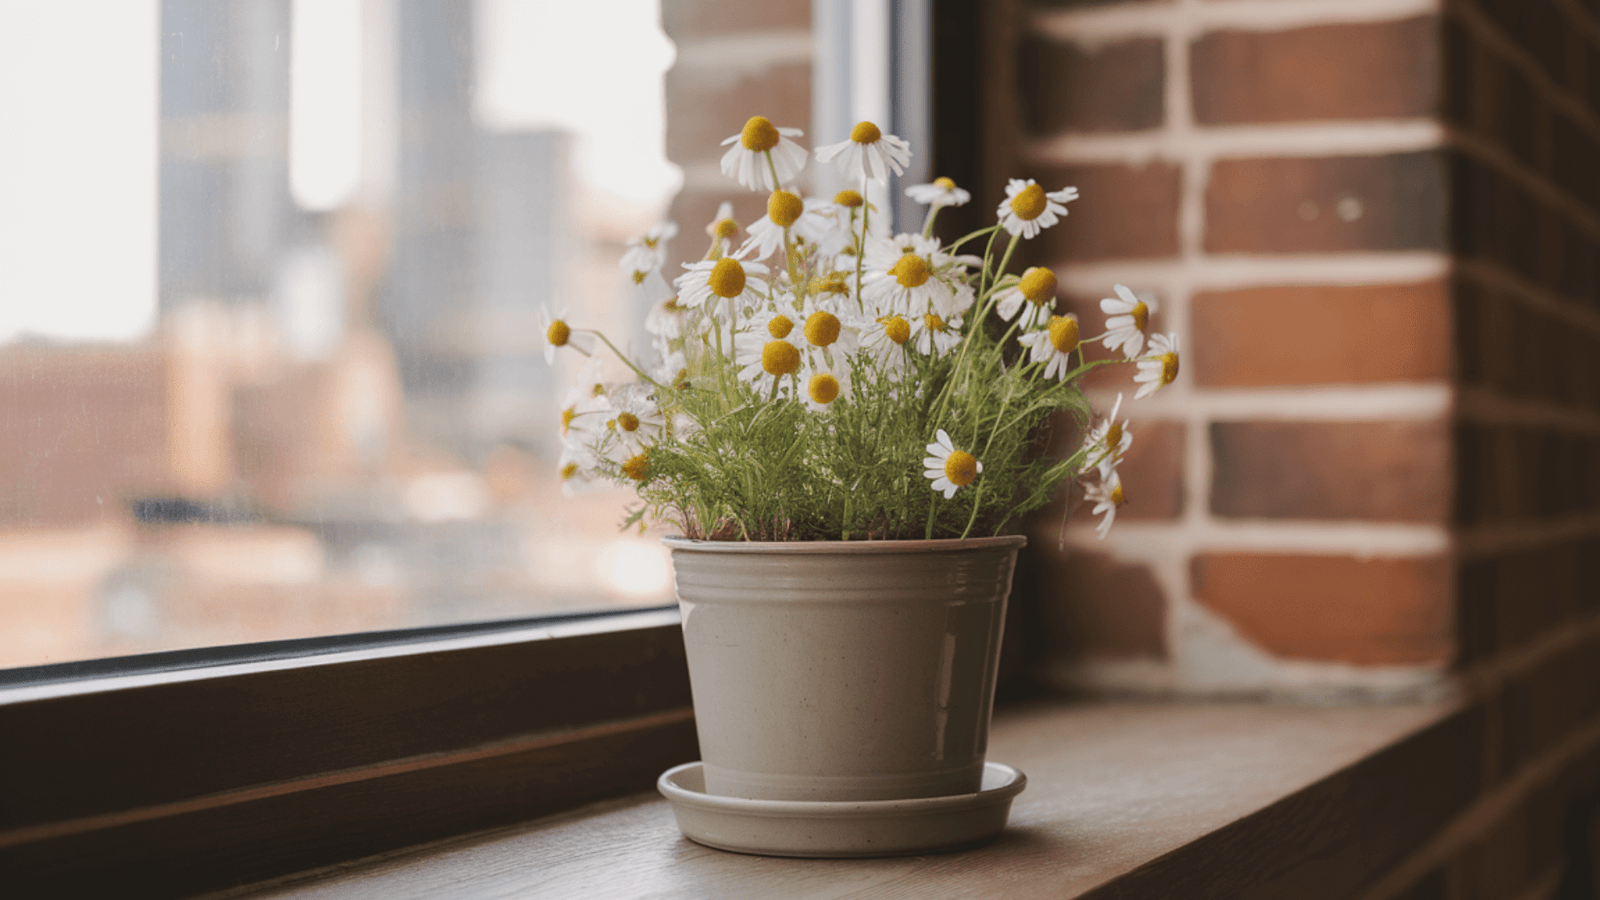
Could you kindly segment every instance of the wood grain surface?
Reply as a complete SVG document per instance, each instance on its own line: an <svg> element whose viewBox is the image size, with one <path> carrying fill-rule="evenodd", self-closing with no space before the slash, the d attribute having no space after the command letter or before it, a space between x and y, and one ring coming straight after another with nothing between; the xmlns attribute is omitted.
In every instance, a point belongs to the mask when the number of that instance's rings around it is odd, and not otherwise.
<svg viewBox="0 0 1600 900"><path fill-rule="evenodd" d="M877 860L792 860L739 855L701 847L680 836L667 803L647 793L540 821L313 874L227 896L340 900L438 897L639 898L878 898L1262 897L1335 898L1381 873L1387 861L1411 848L1470 799L1474 773L1437 765L1474 725L1471 716L1441 705L1329 708L1238 705L1034 702L998 713L989 758L1018 766L1030 776L1003 836L987 847L952 854Z"/></svg>

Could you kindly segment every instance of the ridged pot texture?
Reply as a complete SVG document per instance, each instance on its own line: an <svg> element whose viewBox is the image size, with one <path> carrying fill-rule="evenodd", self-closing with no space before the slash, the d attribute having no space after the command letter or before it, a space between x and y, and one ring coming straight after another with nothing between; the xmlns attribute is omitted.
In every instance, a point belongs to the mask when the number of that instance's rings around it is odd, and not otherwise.
<svg viewBox="0 0 1600 900"><path fill-rule="evenodd" d="M765 800L886 800L977 792L981 783L1006 604L1021 536L961 540L767 543L706 542L669 538L708 793Z"/></svg>

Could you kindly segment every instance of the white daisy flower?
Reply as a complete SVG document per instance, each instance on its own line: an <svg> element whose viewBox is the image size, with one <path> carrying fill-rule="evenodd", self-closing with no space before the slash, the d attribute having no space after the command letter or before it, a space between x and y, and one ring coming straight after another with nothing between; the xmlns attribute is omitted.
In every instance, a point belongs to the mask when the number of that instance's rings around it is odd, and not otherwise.
<svg viewBox="0 0 1600 900"><path fill-rule="evenodd" d="M997 295L997 309L1002 318L1009 321L1022 312L1018 327L1024 330L1032 329L1050 318L1054 303L1058 280L1054 272L1046 267L1034 267L1025 271L1017 283Z"/></svg>
<svg viewBox="0 0 1600 900"><path fill-rule="evenodd" d="M785 227L789 228L789 236L797 243L815 243L827 233L832 226L832 220L828 214L831 204L814 198L803 200L789 191L774 191L768 201L768 214L748 228L749 238L736 255L756 259L764 259L783 248Z"/></svg>
<svg viewBox="0 0 1600 900"><path fill-rule="evenodd" d="M1140 399L1153 393L1161 387L1174 381L1179 372L1179 337L1175 332L1165 335L1157 334L1150 337L1149 356L1138 361L1138 370L1133 380L1141 385L1134 398Z"/></svg>
<svg viewBox="0 0 1600 900"><path fill-rule="evenodd" d="M735 361L741 368L738 374L741 379L750 382L762 397L772 394L775 384L778 395L789 395L793 390L795 381L804 368L806 343L803 332L790 316L780 313L762 314L734 338Z"/></svg>
<svg viewBox="0 0 1600 900"><path fill-rule="evenodd" d="M678 234L678 227L675 222L661 222L648 229L644 236L629 241L625 252L619 263L620 267L634 276L636 282L640 281L637 273L658 270L666 263L666 243Z"/></svg>
<svg viewBox="0 0 1600 900"><path fill-rule="evenodd" d="M1010 179L1007 188L1007 199L998 206L997 213L1001 224L1008 233L1028 239L1035 237L1042 229L1052 226L1059 221L1058 217L1068 214L1064 204L1079 197L1077 187L1067 187L1057 191L1048 193L1032 179Z"/></svg>
<svg viewBox="0 0 1600 900"><path fill-rule="evenodd" d="M680 338L684 331L684 309L678 302L677 295L671 295L654 303L646 316L645 329L650 334L670 340Z"/></svg>
<svg viewBox="0 0 1600 900"><path fill-rule="evenodd" d="M628 451L628 456L636 455L655 442L665 426L665 419L658 407L649 386L635 381L608 392L613 414L604 425Z"/></svg>
<svg viewBox="0 0 1600 900"><path fill-rule="evenodd" d="M717 260L705 260L685 265L687 271L677 279L679 305L688 309L700 309L712 301L708 314L715 316L723 309L743 305L758 305L763 298L758 281L753 284L750 275L765 276L769 271L765 265L732 257L724 257Z"/></svg>
<svg viewBox="0 0 1600 900"><path fill-rule="evenodd" d="M1087 463L1100 469L1102 481L1114 471L1131 446L1132 436L1128 428L1129 420L1116 421L1124 397L1120 392L1111 411L1105 419L1091 428L1085 439L1082 450Z"/></svg>
<svg viewBox="0 0 1600 900"><path fill-rule="evenodd" d="M812 367L830 365L855 351L859 346L859 327L852 317L821 306L814 297L806 301L802 312L803 318L800 330L808 356L813 359Z"/></svg>
<svg viewBox="0 0 1600 900"><path fill-rule="evenodd" d="M605 415L612 408L605 396L603 385L598 380L600 358L591 356L581 367L563 399L561 414L561 434L566 437L573 429L586 430L602 427Z"/></svg>
<svg viewBox="0 0 1600 900"><path fill-rule="evenodd" d="M809 370L805 377L805 388L803 398L808 408L815 412L822 412L828 409L835 400L850 397L852 392L851 368L841 354L831 364L815 366Z"/></svg>
<svg viewBox="0 0 1600 900"><path fill-rule="evenodd" d="M594 345L593 335L572 329L566 319L568 312L565 308L558 313L552 314L548 306L541 306L539 314L540 326L545 335L546 341L543 353L547 363L553 363L556 348L570 346L586 355L590 355Z"/></svg>
<svg viewBox="0 0 1600 900"><path fill-rule="evenodd" d="M945 177L938 177L932 183L909 186L904 193L917 203L933 206L960 206L970 201L971 193L956 186L952 179Z"/></svg>
<svg viewBox="0 0 1600 900"><path fill-rule="evenodd" d="M947 320L932 311L919 316L911 318L915 350L924 355L942 356L958 346L962 339L962 319L958 316Z"/></svg>
<svg viewBox="0 0 1600 900"><path fill-rule="evenodd" d="M569 441L563 443L563 448L558 461L558 470L561 481L561 488L564 496L574 496L584 489L594 485L598 475L599 458L583 443Z"/></svg>
<svg viewBox="0 0 1600 900"><path fill-rule="evenodd" d="M924 477L930 479L932 489L943 492L946 499L950 499L959 488L972 483L982 472L982 464L970 453L956 449L945 430L939 429L936 434L936 442L926 445L927 457L922 461L925 468Z"/></svg>
<svg viewBox="0 0 1600 900"><path fill-rule="evenodd" d="M872 122L862 121L852 129L849 139L837 144L816 148L815 152L820 162L836 161L846 174L864 183L870 179L886 185L890 169L897 176L902 174L912 155L908 143L897 137L885 134Z"/></svg>
<svg viewBox="0 0 1600 900"><path fill-rule="evenodd" d="M1107 349L1116 350L1120 348L1127 359L1137 358L1143 349L1145 338L1143 331L1147 327L1150 314L1155 311L1157 301L1150 295L1139 296L1124 285L1118 284L1114 288L1119 297L1102 299L1100 304L1102 311L1109 316L1106 323L1107 332L1099 338Z"/></svg>
<svg viewBox="0 0 1600 900"><path fill-rule="evenodd" d="M918 235L902 234L892 241L872 240L868 242L862 285L862 298L880 315L895 314L918 316L930 310L945 318L956 316L970 307L973 296L968 286L957 277L961 271L951 263L964 263L966 258L952 257L943 251L937 239Z"/></svg>
<svg viewBox="0 0 1600 900"><path fill-rule="evenodd" d="M1047 364L1041 376L1046 379L1055 378L1065 381L1071 370L1070 360L1072 352L1078 349L1080 342L1080 332L1077 318L1073 313L1065 316L1050 316L1046 328L1019 336L1019 343L1030 349L1030 362Z"/></svg>
<svg viewBox="0 0 1600 900"><path fill-rule="evenodd" d="M1119 475L1113 471L1109 476L1094 484L1084 484L1085 500L1095 502L1092 513L1098 515L1103 513L1104 517L1096 529L1098 538L1104 539L1112 526L1118 508L1127 502Z"/></svg>
<svg viewBox="0 0 1600 900"><path fill-rule="evenodd" d="M866 326L863 331L862 344L873 363L886 374L894 374L904 371L907 365L909 349L907 345L912 337L912 324L904 317L896 313L879 317Z"/></svg>
<svg viewBox="0 0 1600 900"><path fill-rule="evenodd" d="M777 190L794 179L803 169L807 158L805 150L789 138L803 136L800 129L775 127L767 118L756 116L749 119L740 133L732 136L721 142L722 147L734 144L721 159L721 170L724 175L735 179L743 186L752 190ZM775 167L779 183L773 183L772 176Z"/></svg>

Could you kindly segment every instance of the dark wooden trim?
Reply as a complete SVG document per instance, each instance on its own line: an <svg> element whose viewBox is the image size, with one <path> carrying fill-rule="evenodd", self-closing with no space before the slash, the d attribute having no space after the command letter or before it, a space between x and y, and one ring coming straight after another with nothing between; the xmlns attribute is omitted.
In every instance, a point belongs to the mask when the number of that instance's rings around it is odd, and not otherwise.
<svg viewBox="0 0 1600 900"><path fill-rule="evenodd" d="M649 788L661 769L698 757L681 635L674 613L660 611L338 654L0 691L0 878L0 896L75 895L108 891L120 896L177 896L218 889L542 815L597 799Z"/></svg>

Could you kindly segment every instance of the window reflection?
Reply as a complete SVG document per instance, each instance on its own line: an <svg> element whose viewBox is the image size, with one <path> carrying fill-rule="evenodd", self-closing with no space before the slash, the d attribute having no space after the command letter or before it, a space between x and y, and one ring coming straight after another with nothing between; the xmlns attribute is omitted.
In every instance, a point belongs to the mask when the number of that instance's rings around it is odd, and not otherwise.
<svg viewBox="0 0 1600 900"><path fill-rule="evenodd" d="M661 75L673 59L653 0L586 5L525 0L271 0L81 1L0 9L0 33L12 36L0 92L23 115L8 123L3 181L6 277L0 286L0 667L146 651L669 600L667 564L655 541L617 531L627 497L609 491L564 499L554 463L563 370L546 365L536 316L541 304L573 307L617 335L643 320L616 266L625 241L658 219L679 178L662 156Z"/></svg>

